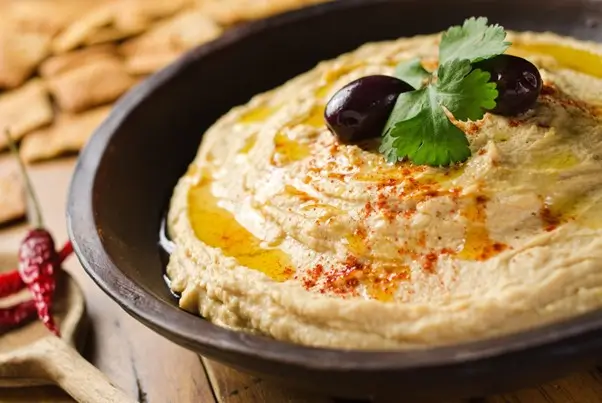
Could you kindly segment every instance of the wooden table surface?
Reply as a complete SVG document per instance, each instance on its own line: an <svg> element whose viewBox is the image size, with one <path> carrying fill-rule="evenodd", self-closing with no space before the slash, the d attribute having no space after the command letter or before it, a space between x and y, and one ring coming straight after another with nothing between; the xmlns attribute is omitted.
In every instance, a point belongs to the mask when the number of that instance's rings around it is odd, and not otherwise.
<svg viewBox="0 0 602 403"><path fill-rule="evenodd" d="M198 402L203 403L251 403L256 402L279 403L334 403L333 399L301 392L288 390L253 377L245 375L205 359L170 342L148 329L126 314L87 277L75 258L71 257L65 267L78 281L85 293L92 327L84 353L85 357L112 379L114 383L141 402L160 403ZM602 372L598 369L592 369L554 382L494 397L470 399L470 403L593 403L602 402ZM65 212L66 195L75 159L64 159L33 166L30 170L35 187L42 202L46 223L51 229L59 245L66 241ZM17 402L73 402L68 396L53 386L25 389L0 389L0 403ZM0 231L0 237L5 236L14 229L9 228Z"/></svg>

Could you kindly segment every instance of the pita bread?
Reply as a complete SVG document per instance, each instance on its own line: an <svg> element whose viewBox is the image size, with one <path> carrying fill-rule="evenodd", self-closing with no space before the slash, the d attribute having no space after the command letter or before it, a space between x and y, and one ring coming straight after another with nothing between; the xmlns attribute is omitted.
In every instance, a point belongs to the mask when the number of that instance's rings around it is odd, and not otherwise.
<svg viewBox="0 0 602 403"><path fill-rule="evenodd" d="M126 62L126 70L133 75L144 75L151 74L160 70L175 61L180 55L179 53L171 52L157 53L153 52L148 54L140 54L127 59Z"/></svg>
<svg viewBox="0 0 602 403"><path fill-rule="evenodd" d="M54 57L45 62L40 69L40 74L47 80L48 86L57 103L62 110L70 112L78 112L116 100L131 87L136 83L136 79L127 73L123 62L114 52L112 47L105 46L86 49Z"/></svg>
<svg viewBox="0 0 602 403"><path fill-rule="evenodd" d="M53 56L47 59L40 65L39 72L42 77L48 79L78 68L84 65L93 63L93 62L107 58L115 58L117 47L111 44L104 44L102 45L97 45L85 48L81 50L63 54L57 56Z"/></svg>
<svg viewBox="0 0 602 403"><path fill-rule="evenodd" d="M78 0L0 0L0 67L0 88L14 88L22 84L33 72L38 65L50 52L52 38L71 21L75 19L93 5L105 0L88 1Z"/></svg>
<svg viewBox="0 0 602 403"><path fill-rule="evenodd" d="M19 140L26 134L36 129L49 124L53 119L53 109L49 99L46 87L40 79L33 79L20 88L0 95L0 149L6 148L7 142L3 133L5 128L9 130L12 136L15 140Z"/></svg>
<svg viewBox="0 0 602 403"><path fill-rule="evenodd" d="M121 31L118 29L110 26L108 27L101 28L84 40L84 46L91 46L101 44L105 44L122 40L131 36L131 33Z"/></svg>
<svg viewBox="0 0 602 403"><path fill-rule="evenodd" d="M44 33L19 29L9 23L0 27L0 88L14 88L20 85L30 76L41 61L48 55L51 35Z"/></svg>
<svg viewBox="0 0 602 403"><path fill-rule="evenodd" d="M76 0L4 0L0 10L2 17L19 27L24 27L29 31L44 33L54 36L61 30L84 13L97 5L101 2L105 2L108 0L96 0L92 1Z"/></svg>
<svg viewBox="0 0 602 403"><path fill-rule="evenodd" d="M286 11L304 7L314 4L325 2L330 0L280 0L276 1L272 0L197 0L197 4L201 12L223 25L231 25L245 21L254 20L262 18Z"/></svg>
<svg viewBox="0 0 602 403"><path fill-rule="evenodd" d="M90 10L65 28L53 41L52 46L53 53L58 54L72 50L82 45L88 37L98 30L111 24L113 18L115 13L114 9L115 7L114 3L103 3Z"/></svg>
<svg viewBox="0 0 602 403"><path fill-rule="evenodd" d="M119 29L126 30L137 30L140 32L144 31L151 27L156 21L169 17L183 10L193 4L193 0L125 0L120 3L121 11L116 17L115 24Z"/></svg>
<svg viewBox="0 0 602 403"><path fill-rule="evenodd" d="M65 113L59 115L54 124L50 127L37 131L26 136L22 142L20 149L21 154L25 161L32 162L53 158L64 154L77 152L85 145L89 138L95 130L110 113L111 106L104 106L76 115Z"/></svg>
<svg viewBox="0 0 602 403"><path fill-rule="evenodd" d="M121 46L120 51L126 58L127 71L133 74L149 74L162 68L193 47L214 39L222 34L222 28L217 24L197 10L187 10L165 21L160 22L153 28L144 34L127 42Z"/></svg>
<svg viewBox="0 0 602 403"><path fill-rule="evenodd" d="M18 163L14 157L7 154L0 159L0 224L15 220L24 217L26 212L26 201L22 179L20 172L18 168Z"/></svg>
<svg viewBox="0 0 602 403"><path fill-rule="evenodd" d="M83 45L95 44L122 39L141 33L148 29L155 20L166 17L175 13L190 4L191 0L114 0L108 3L95 7L75 21L55 38L52 44L52 51L57 55L74 49Z"/></svg>

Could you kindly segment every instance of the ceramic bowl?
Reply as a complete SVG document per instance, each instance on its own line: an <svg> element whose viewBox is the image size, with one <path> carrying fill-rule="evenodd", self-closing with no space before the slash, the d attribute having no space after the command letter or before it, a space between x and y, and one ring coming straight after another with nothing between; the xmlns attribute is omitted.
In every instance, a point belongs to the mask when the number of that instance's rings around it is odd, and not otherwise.
<svg viewBox="0 0 602 403"><path fill-rule="evenodd" d="M410 1L376 0L340 0L284 14L235 28L214 42L201 46L139 85L118 102L109 118L102 124L80 156L69 194L68 221L70 235L81 264L98 285L133 317L170 340L207 357L245 371L338 396L358 398L392 396L409 401L483 395L537 383L595 363L594 358L602 356L602 312L594 312L574 319L500 338L440 348L406 351L349 351L306 347L221 328L179 309L163 280L164 265L157 247L160 221L175 184L195 155L204 131L218 118L234 106L244 103L253 95L279 85L316 64L368 42L439 31L463 21L467 16L486 16L509 29L558 32L584 39L602 40L602 29L594 27L602 17L602 8L597 0L583 1L553 0L508 0L500 1L432 0Z"/></svg>

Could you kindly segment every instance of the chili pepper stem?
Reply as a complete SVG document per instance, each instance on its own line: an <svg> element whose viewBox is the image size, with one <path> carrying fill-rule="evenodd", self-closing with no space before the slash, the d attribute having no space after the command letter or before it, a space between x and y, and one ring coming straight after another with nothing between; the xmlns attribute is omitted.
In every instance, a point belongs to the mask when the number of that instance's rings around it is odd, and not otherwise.
<svg viewBox="0 0 602 403"><path fill-rule="evenodd" d="M33 185L29 176L24 162L20 154L16 144L11 135L8 129L5 129L5 134L9 146L11 151L14 155L18 162L20 167L21 173L23 176L27 191L28 194L31 199L33 207L34 212L34 216L31 220L32 225L36 228L43 228L43 221L40 204L35 192Z"/></svg>

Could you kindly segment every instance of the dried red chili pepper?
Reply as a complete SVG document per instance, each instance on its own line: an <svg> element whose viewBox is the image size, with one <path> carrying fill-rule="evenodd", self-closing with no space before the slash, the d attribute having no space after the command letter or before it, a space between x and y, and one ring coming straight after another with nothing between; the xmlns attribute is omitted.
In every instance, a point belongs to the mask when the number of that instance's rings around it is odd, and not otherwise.
<svg viewBox="0 0 602 403"><path fill-rule="evenodd" d="M51 314L52 301L56 285L55 273L59 266L59 256L55 249L54 241L49 232L41 228L35 228L30 230L22 242L19 251L19 272L24 282L28 287L35 303L39 318L49 330L59 336L60 334Z"/></svg>
<svg viewBox="0 0 602 403"><path fill-rule="evenodd" d="M0 273L0 298L8 296L18 292L25 288L25 285L20 276L18 270L14 270L9 272L4 273Z"/></svg>
<svg viewBox="0 0 602 403"><path fill-rule="evenodd" d="M59 258L59 264L63 263L63 261L73 253L73 246L71 242L67 241L63 246L63 247L59 253L58 252Z"/></svg>
<svg viewBox="0 0 602 403"><path fill-rule="evenodd" d="M16 305L6 308L0 309L0 330L14 327L21 324L35 316L37 311L35 302L33 300L29 300Z"/></svg>
<svg viewBox="0 0 602 403"><path fill-rule="evenodd" d="M5 132L10 148L18 160L28 193L31 199L34 210L33 229L28 232L20 246L18 255L19 261L18 271L23 281L31 292L39 318L50 331L60 337L60 333L51 314L53 297L56 286L56 273L60 267L60 257L55 248L54 240L49 232L44 229L40 206L26 169L16 146L9 133ZM68 245L67 252L72 247Z"/></svg>
<svg viewBox="0 0 602 403"><path fill-rule="evenodd" d="M20 291L26 287L17 268L7 272L0 273L0 298L6 297L16 293ZM59 253L59 263L61 263L68 257L73 253L73 247L71 242L67 241Z"/></svg>
<svg viewBox="0 0 602 403"><path fill-rule="evenodd" d="M18 326L27 321L37 314L36 302L32 299L16 306L0 309L0 330L4 330ZM16 293L25 287L25 283L22 280L18 269L0 275L0 288L7 293L0 296L3 297ZM68 240L58 254L58 264L60 265L73 251L72 244ZM7 281L7 287L1 281ZM15 286L19 283L20 287Z"/></svg>

